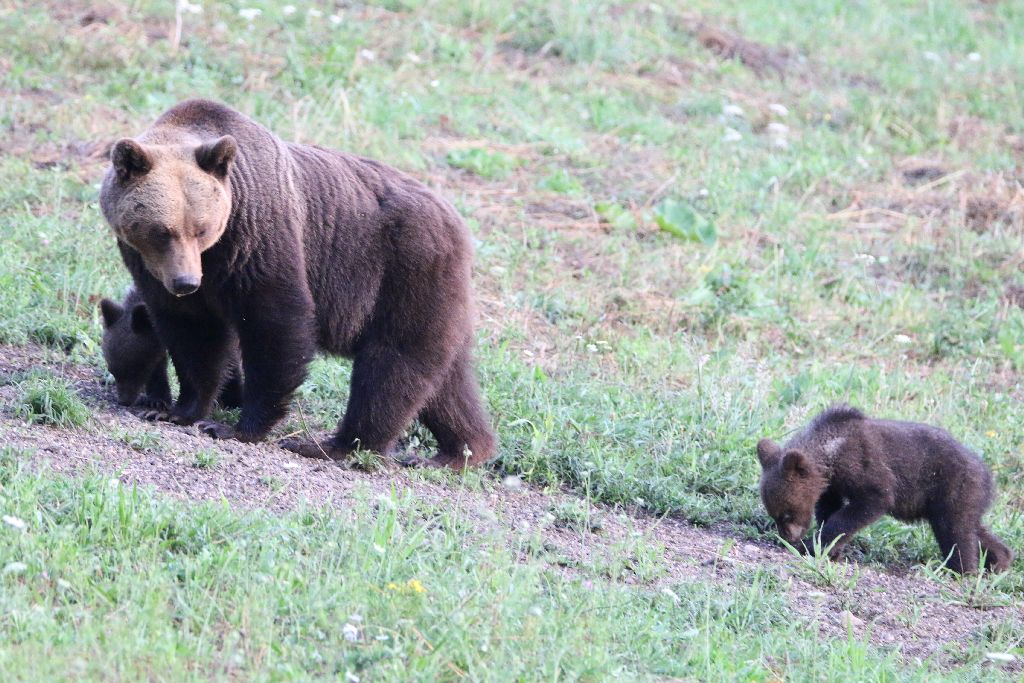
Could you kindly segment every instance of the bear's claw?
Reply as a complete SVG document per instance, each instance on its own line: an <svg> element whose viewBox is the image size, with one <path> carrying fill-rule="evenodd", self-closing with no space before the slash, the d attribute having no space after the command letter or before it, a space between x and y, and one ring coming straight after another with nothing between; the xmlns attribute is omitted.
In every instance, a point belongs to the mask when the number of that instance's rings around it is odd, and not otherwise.
<svg viewBox="0 0 1024 683"><path fill-rule="evenodd" d="M212 420L205 420L195 423L196 428L202 433L219 440L230 439L236 438L236 432L234 428L228 425Z"/></svg>
<svg viewBox="0 0 1024 683"><path fill-rule="evenodd" d="M158 412L167 411L171 405L168 402L162 399L147 397L149 396L142 396L135 401L134 408Z"/></svg>
<svg viewBox="0 0 1024 683"><path fill-rule="evenodd" d="M170 413L166 410L152 409L143 409L135 412L135 414L142 419L149 421L170 421L171 417Z"/></svg>

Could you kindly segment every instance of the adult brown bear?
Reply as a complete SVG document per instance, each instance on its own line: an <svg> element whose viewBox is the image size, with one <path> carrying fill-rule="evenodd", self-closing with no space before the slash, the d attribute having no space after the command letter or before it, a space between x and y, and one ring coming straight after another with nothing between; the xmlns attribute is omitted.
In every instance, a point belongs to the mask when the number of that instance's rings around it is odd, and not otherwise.
<svg viewBox="0 0 1024 683"><path fill-rule="evenodd" d="M440 452L430 462L455 467L482 463L495 453L496 441L481 403L472 365L471 240L455 209L412 178L376 161L318 147L285 142L238 111L208 100L188 100L170 109L139 137L116 142L100 195L101 207L116 236L121 253L181 380L182 392L166 419L181 424L195 423L212 437L261 440L283 415L317 348L354 359L349 404L335 434L319 444L292 438L281 445L303 455L342 458L357 447L387 453L416 417L436 436ZM241 417L234 428L207 420L236 342L240 346L245 380Z"/></svg>

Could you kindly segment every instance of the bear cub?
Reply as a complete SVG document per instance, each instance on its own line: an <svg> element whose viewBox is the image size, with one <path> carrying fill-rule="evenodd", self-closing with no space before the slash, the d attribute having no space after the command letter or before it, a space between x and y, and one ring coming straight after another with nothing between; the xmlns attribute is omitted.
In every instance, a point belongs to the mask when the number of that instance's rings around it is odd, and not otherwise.
<svg viewBox="0 0 1024 683"><path fill-rule="evenodd" d="M950 569L960 573L975 573L979 567L979 550L985 553L985 568L996 573L1007 570L1015 555L980 522L993 498L992 476L980 458L943 429L918 423L874 419L845 404L828 408L782 447L767 438L757 443L757 453L762 469L760 488L763 503L777 525L780 536L790 544L809 549L801 540L811 525L812 512L821 526L821 548L836 542L830 553L834 558L854 534L887 513L902 521L928 520Z"/></svg>
<svg viewBox="0 0 1024 683"><path fill-rule="evenodd" d="M171 392L167 371L168 354L164 345L158 337L145 304L135 288L130 288L121 304L105 298L99 303L103 325L102 352L109 371L114 378L118 402L125 406L133 406L155 410L167 410L171 404ZM241 406L242 393L241 380L236 366L222 388L219 397L221 405L232 408Z"/></svg>

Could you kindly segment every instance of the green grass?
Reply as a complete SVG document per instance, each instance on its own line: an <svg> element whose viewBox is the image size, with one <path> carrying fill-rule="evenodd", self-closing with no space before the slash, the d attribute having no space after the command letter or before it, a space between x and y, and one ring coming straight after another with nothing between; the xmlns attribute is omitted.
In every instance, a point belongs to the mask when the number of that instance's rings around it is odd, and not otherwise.
<svg viewBox="0 0 1024 683"><path fill-rule="evenodd" d="M0 123L10 134L0 145L0 342L39 343L69 352L71 361L102 367L95 296L121 296L128 280L95 201L102 166L80 149L140 131L174 101L193 95L221 98L287 137L381 158L437 186L464 214L477 240L476 287L480 304L478 371L502 444L494 469L540 486L568 486L590 499L717 526L741 538L774 533L757 499L754 443L763 436L782 438L832 401L847 400L875 415L940 423L981 454L993 470L999 493L987 522L1013 549L1024 550L1023 310L1011 295L1024 285L1019 259L1023 220L1013 201L1024 111L1019 75L1024 69L1024 13L1018 3L848 3L829 0L694 2L681 15L671 3L406 1L338 9L338 23L272 2L204 3L203 15L186 15L179 50L143 28L171 26L173 3L145 0L86 28L42 2L0 9ZM248 598L256 629L220 627L228 608L237 624L250 618L230 601L255 583L207 592L203 625L181 634L123 626L119 655L126 677L186 673L188 655L205 674L309 666L305 630L274 612L296 603L293 619L329 617L318 672L341 676L385 650L370 678L400 678L397 660L423 679L458 676L447 661L479 678L608 677L795 678L836 667L835 678L903 678L918 674L856 641L824 644L788 623L764 577L750 584L767 595L763 614L735 613L709 585L683 587L679 607L611 584L594 595L530 568L516 569L498 551L471 538L460 552L496 553L511 600L493 586L435 603L433 612L379 612L405 640L360 650L337 640L348 606L308 603L333 591L369 600L376 592L333 583L275 598ZM851 542L853 558L882 566L934 565L939 551L928 529L884 520ZM789 54L785 79L711 54L693 31L693 15ZM348 363L320 358L298 399L311 430L332 429L347 398ZM269 555L313 563L301 550L329 540L317 530L307 547L284 531L300 521L264 519L216 549L264 547ZM51 402L20 402L30 419L85 421L72 393L56 379L34 390ZM441 581L443 561L427 553L436 576L403 559L385 580L477 585L482 574ZM52 666L100 666L86 632L62 640ZM900 170L909 157L931 159L955 173L930 186L905 179ZM103 614L144 621L97 598L66 618L101 623ZM1021 562L990 591L1018 602L1024 597ZM997 202L996 219L973 228L967 206L982 198ZM210 509L173 508L181 524L199 524ZM73 499L88 488L49 482L34 484ZM42 640L23 637L20 663L39 656ZM468 600L458 628L435 616ZM158 614L194 620L188 609L157 601ZM374 534L375 516L356 511L352 527ZM826 566L812 565L823 582L847 580ZM492 620L482 598L510 606ZM530 599L553 611L531 622ZM412 626L445 653L432 658ZM237 14L242 6L264 10L251 23ZM365 575L356 559L338 577ZM281 433L304 427L295 411ZM10 624L44 617L28 610ZM633 563L650 575L642 550ZM810 669L810 652L829 659Z"/></svg>
<svg viewBox="0 0 1024 683"><path fill-rule="evenodd" d="M22 393L15 411L29 422L60 427L79 427L85 425L91 415L88 407L82 402L69 382L63 378L50 375L38 375L25 380L21 386Z"/></svg>
<svg viewBox="0 0 1024 683"><path fill-rule="evenodd" d="M743 588L727 596L701 584L675 584L668 590L641 590L564 576L536 562L517 562L514 547L457 522L461 511L450 506L435 509L409 497L394 497L384 506L361 500L339 524L339 512L311 509L280 516L259 512L243 514L218 505L171 502L100 477L71 481L28 473L22 463L28 453L0 451L0 501L7 512L29 522L24 532L5 525L0 550L4 646L0 650L0 674L5 680L46 679L278 680L359 677L363 680L503 680L604 679L659 680L678 675L706 680L766 680L780 674L801 678L820 670L823 651L790 618L780 593L785 587L768 571L747 576ZM874 679L894 665L891 657L878 656L851 639L828 646L830 672L837 679ZM926 680L926 673L909 674L908 680Z"/></svg>
<svg viewBox="0 0 1024 683"><path fill-rule="evenodd" d="M211 469L215 468L220 464L221 456L217 451L211 448L203 448L196 451L193 456L192 466L198 469Z"/></svg>

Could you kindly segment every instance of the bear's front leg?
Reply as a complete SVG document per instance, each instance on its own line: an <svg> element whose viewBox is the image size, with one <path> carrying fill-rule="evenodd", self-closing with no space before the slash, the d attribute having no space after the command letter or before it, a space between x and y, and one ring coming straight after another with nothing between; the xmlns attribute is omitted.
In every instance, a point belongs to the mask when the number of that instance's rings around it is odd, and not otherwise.
<svg viewBox="0 0 1024 683"><path fill-rule="evenodd" d="M212 316L165 316L157 316L156 323L160 337L166 346L180 381L180 391L178 399L166 419L174 424L189 425L210 415L229 358L230 336L224 322Z"/></svg>
<svg viewBox="0 0 1024 683"><path fill-rule="evenodd" d="M172 397L167 372L167 358L165 354L152 372L147 382L144 395L136 401L136 406L153 410L165 410L171 406Z"/></svg>
<svg viewBox="0 0 1024 683"><path fill-rule="evenodd" d="M204 422L204 431L218 438L233 438L243 441L260 441L286 413L291 398L305 378L316 347L316 327L311 296L305 289L295 289L294 280L271 284L253 294L243 303L238 321L238 339L242 357L243 387L242 413L232 434Z"/></svg>
<svg viewBox="0 0 1024 683"><path fill-rule="evenodd" d="M847 504L831 515L822 527L820 537L820 545L823 550L832 546L829 552L830 558L838 558L842 549L858 531L881 518L892 507L883 495L866 494L850 500Z"/></svg>

